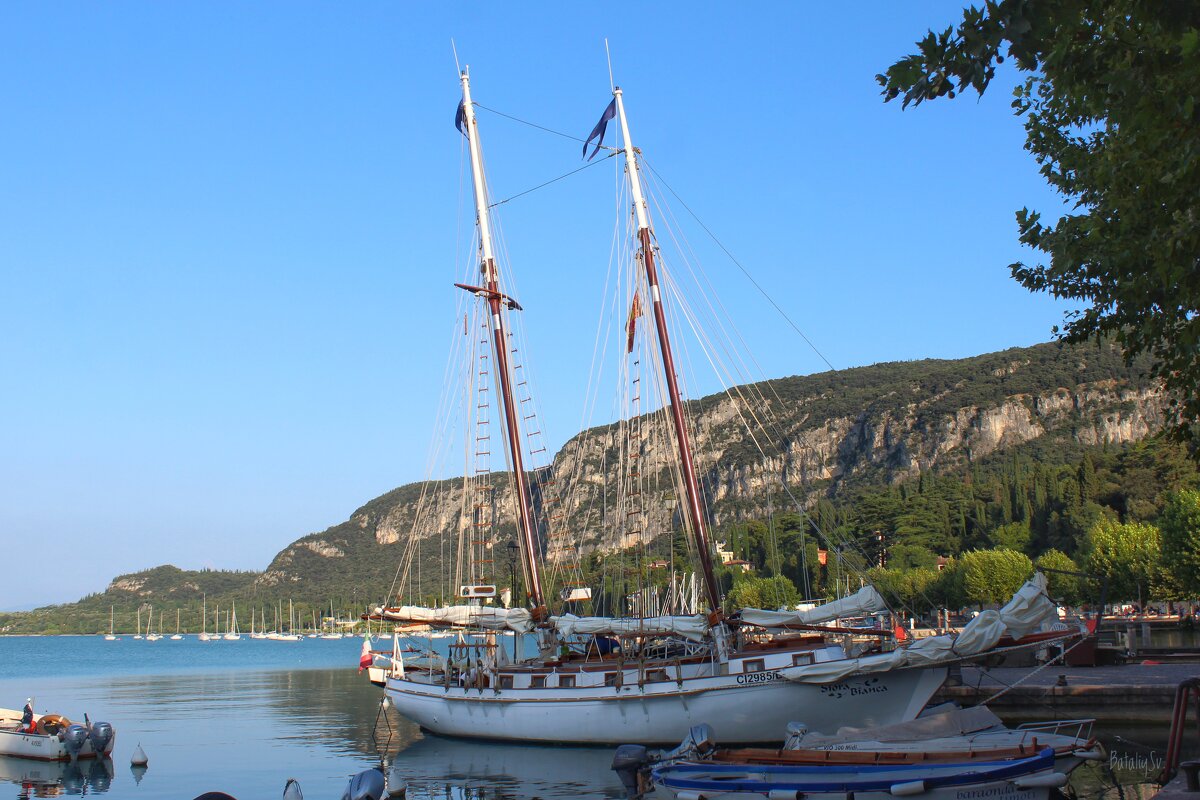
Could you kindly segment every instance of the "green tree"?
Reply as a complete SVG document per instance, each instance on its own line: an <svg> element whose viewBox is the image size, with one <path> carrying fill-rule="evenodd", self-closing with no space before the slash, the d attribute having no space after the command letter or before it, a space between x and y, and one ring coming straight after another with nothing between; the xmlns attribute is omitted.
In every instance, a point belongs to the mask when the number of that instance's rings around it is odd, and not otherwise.
<svg viewBox="0 0 1200 800"><path fill-rule="evenodd" d="M887 548L887 564L889 568L898 569L928 568L936 566L937 561L937 555L927 548L920 545L910 544L897 544Z"/></svg>
<svg viewBox="0 0 1200 800"><path fill-rule="evenodd" d="M1079 572L1079 567L1070 557L1058 550L1052 549L1035 559L1035 565L1038 570L1044 570L1048 583L1048 591L1051 597L1069 605L1077 605L1082 602L1080 579L1077 575L1062 574L1062 572Z"/></svg>
<svg viewBox="0 0 1200 800"><path fill-rule="evenodd" d="M1143 601L1159 570L1162 549L1160 532L1156 527L1140 523L1121 523L1105 517L1089 530L1087 564L1089 573L1108 578L1108 598L1112 601Z"/></svg>
<svg viewBox="0 0 1200 800"><path fill-rule="evenodd" d="M1027 521L1008 523L997 528L990 537L994 547L1001 549L1006 549L1021 553L1026 552L1029 548L1031 537L1030 525Z"/></svg>
<svg viewBox="0 0 1200 800"><path fill-rule="evenodd" d="M794 584L785 576L758 577L746 574L735 579L734 584L725 601L728 611L732 613L744 607L770 609L795 606L800 600L799 594Z"/></svg>
<svg viewBox="0 0 1200 800"><path fill-rule="evenodd" d="M1165 569L1173 578L1185 600L1200 597L1200 490L1184 490L1169 495L1159 522L1162 538L1163 564Z"/></svg>
<svg viewBox="0 0 1200 800"><path fill-rule="evenodd" d="M964 554L960 560L964 593L968 603L985 604L1001 604L1010 600L1012 596L1033 574L1033 564L1025 554L1008 549L989 550L975 550Z"/></svg>
<svg viewBox="0 0 1200 800"><path fill-rule="evenodd" d="M1007 53L1026 77L1015 93L1014 110L1025 118L1026 148L1039 163L1042 176L1075 210L1049 225L1027 208L1016 213L1021 242L1049 257L1049 266L1011 265L1013 276L1027 289L1077 301L1084 306L1068 313L1061 335L1071 342L1112 335L1130 358L1147 353L1154 357L1152 371L1174 395L1172 420L1177 434L1200 442L1200 437L1200 291L1200 115L1200 4L1187 0L988 0L982 9L966 8L961 24L921 39L918 53L899 60L878 78L887 101L903 96L904 107L972 88L982 95Z"/></svg>

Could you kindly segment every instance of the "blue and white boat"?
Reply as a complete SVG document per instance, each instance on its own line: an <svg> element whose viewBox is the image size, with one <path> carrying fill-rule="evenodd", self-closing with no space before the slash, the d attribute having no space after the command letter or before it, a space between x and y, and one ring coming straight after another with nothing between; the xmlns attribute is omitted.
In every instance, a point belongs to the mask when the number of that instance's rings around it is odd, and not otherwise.
<svg viewBox="0 0 1200 800"><path fill-rule="evenodd" d="M864 800L893 800L897 797L918 797L928 800L1046 800L1051 790L1065 785L1068 776L1055 770L1054 749L1048 748L1033 756L991 761L935 761L905 764L831 764L821 765L720 763L711 761L664 763L651 770L650 781L655 796L680 800L776 800L780 798L828 798Z"/></svg>

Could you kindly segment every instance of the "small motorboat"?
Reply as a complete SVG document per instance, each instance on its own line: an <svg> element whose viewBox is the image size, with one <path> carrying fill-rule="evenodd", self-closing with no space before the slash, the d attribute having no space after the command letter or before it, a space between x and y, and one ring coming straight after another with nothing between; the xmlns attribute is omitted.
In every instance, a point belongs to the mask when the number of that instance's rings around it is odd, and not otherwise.
<svg viewBox="0 0 1200 800"><path fill-rule="evenodd" d="M1068 772L1084 760L1102 757L1102 751L1090 735L1007 729L989 713L966 713L955 709L905 731L898 725L860 731L842 731L839 736L810 735L800 726L789 726L789 737L783 748L717 748L709 725L695 726L677 749L654 754L638 744L619 747L612 764L632 799L648 796L694 800L717 798L733 800L827 795L838 800L891 800L897 796L920 796L929 800L955 800L964 796L981 797L1011 793L1022 800L1046 800L1051 790L1066 784Z"/></svg>
<svg viewBox="0 0 1200 800"><path fill-rule="evenodd" d="M47 761L66 761L109 756L115 745L115 731L109 723L89 720L85 714L85 723L75 723L59 714L34 714L32 725L22 725L23 712L9 709L0 709L0 755Z"/></svg>
<svg viewBox="0 0 1200 800"><path fill-rule="evenodd" d="M719 797L723 800L761 800L765 798L824 798L840 800L852 796L857 800L893 800L897 797L919 796L927 800L959 800L965 797L1019 796L1023 800L1047 800L1050 790L1066 785L1067 775L1054 770L1054 749L1046 748L1041 753L1023 758L964 762L950 760L903 764L750 765L704 761L661 764L650 771L650 783L658 796L680 800L699 800Z"/></svg>
<svg viewBox="0 0 1200 800"><path fill-rule="evenodd" d="M794 759L822 762L828 752L867 752L883 760L900 760L905 753L920 753L976 760L983 758L1024 756L1036 753L1048 746L1054 750L1057 770L1068 773L1085 761L1101 761L1107 758L1103 746L1092 734L1095 719L1078 719L1028 723L1009 729L986 705L964 709L948 704L931 710L914 720L875 728L842 728L834 736L813 732L796 723L790 724L783 750ZM771 758L776 751L756 749L718 751L722 757Z"/></svg>

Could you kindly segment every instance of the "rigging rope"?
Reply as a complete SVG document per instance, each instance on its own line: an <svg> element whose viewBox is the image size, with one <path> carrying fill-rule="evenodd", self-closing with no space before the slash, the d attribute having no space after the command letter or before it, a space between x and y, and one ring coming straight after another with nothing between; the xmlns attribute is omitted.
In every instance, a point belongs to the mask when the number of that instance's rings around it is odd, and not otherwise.
<svg viewBox="0 0 1200 800"><path fill-rule="evenodd" d="M485 106L477 102L473 102L473 105L478 108L508 119L543 131L564 138L570 139L574 141L586 144L585 140L570 134L565 133L513 116ZM613 151L617 151L616 147L605 146L601 145L602 149Z"/></svg>
<svg viewBox="0 0 1200 800"><path fill-rule="evenodd" d="M583 171L591 167L602 163L605 159L613 157L616 153L609 153L605 158L600 161L593 161L583 166L545 182L496 202L490 204L487 208L491 209L507 203L513 200L528 194Z"/></svg>
<svg viewBox="0 0 1200 800"><path fill-rule="evenodd" d="M832 370L837 370L832 364L753 277L747 270L664 179L652 166L646 157L642 154L641 161L671 193L700 226L739 269L751 283L776 310L789 325L823 361Z"/></svg>

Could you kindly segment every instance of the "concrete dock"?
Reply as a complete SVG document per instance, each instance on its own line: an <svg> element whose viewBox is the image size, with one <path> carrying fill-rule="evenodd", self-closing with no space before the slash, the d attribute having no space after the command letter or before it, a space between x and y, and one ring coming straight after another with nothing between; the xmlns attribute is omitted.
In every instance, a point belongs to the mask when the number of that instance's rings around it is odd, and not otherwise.
<svg viewBox="0 0 1200 800"><path fill-rule="evenodd" d="M1177 685L1184 680L1200 675L1200 664L1147 664L1136 663L1117 666L1095 667L1069 667L1054 665L1035 671L1029 668L964 666L961 671L961 685L949 680L936 697L940 701L954 701L966 707L987 701L990 708L1005 721L1018 722L1037 720L1092 717L1108 722L1156 723L1169 724Z"/></svg>

